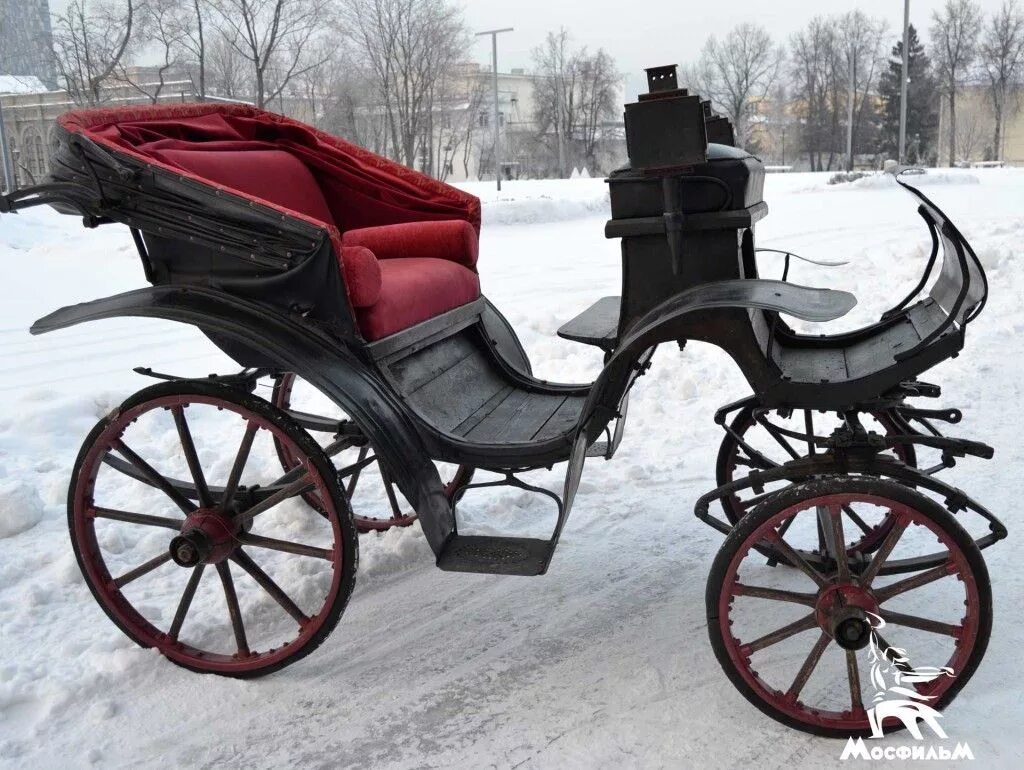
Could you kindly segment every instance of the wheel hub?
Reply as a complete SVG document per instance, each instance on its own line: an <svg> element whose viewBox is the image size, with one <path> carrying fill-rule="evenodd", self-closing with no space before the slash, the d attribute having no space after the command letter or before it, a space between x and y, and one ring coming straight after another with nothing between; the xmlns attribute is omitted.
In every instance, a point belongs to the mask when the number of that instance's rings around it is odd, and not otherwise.
<svg viewBox="0 0 1024 770"><path fill-rule="evenodd" d="M867 646L870 640L871 628L869 613L877 615L879 611L878 603L869 590L852 583L831 585L819 594L815 609L816 619L819 627L831 636L841 648L848 650L860 650Z"/></svg>
<svg viewBox="0 0 1024 770"><path fill-rule="evenodd" d="M172 560L181 567L194 567L200 564L214 564L224 561L234 549L240 527L236 521L222 511L210 509L199 509L187 517L179 535L172 538L169 548Z"/></svg>

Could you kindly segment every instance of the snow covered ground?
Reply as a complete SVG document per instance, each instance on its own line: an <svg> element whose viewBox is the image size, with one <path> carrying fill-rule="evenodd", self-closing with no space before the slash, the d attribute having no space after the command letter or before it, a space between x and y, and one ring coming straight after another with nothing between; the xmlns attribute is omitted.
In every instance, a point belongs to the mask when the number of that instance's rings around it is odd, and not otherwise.
<svg viewBox="0 0 1024 770"><path fill-rule="evenodd" d="M711 419L714 408L749 392L726 354L703 345L658 350L652 370L634 390L625 440L614 462L589 461L575 507L548 575L535 580L438 572L418 528L362 537L360 573L354 597L338 629L312 657L269 678L245 682L193 675L132 644L103 616L78 573L66 531L65 498L69 472L81 440L101 415L148 381L130 372L137 365L196 375L230 368L230 363L194 330L156 321L112 320L34 339L25 332L31 321L56 307L137 287L144 283L129 235L119 228L84 231L76 219L38 210L0 218L0 709L0 767L737 767L820 767L836 763L843 744L790 731L750 707L726 680L708 645L703 596L707 572L721 538L692 518L692 502L711 486L720 432ZM985 767L1019 767L1024 635L1019 617L1024 575L1014 558L1023 478L1017 411L1022 403L1024 340L1024 171L937 172L916 179L964 231L988 269L992 299L969 333L967 351L928 375L944 387L943 403L966 410L959 432L995 445L995 461L968 460L949 475L1006 520L1012 538L985 552L995 589L996 623L986 662L943 719L950 737L967 741ZM509 183L500 195L484 183L466 186L485 200L480 269L485 291L516 327L540 377L566 381L587 381L600 370L600 352L556 338L555 329L598 297L619 292L619 244L602 238L608 197L602 180ZM794 263L791 281L852 290L861 304L828 330L859 327L903 296L923 269L928 239L909 196L883 180L829 187L825 175L770 175L765 193L772 213L758 228L759 245L791 248L810 258L852 261L839 269ZM477 527L527 527L521 495L481 493L468 515ZM763 254L763 273L777 276L782 264ZM555 488L562 478L558 469L541 480Z"/></svg>

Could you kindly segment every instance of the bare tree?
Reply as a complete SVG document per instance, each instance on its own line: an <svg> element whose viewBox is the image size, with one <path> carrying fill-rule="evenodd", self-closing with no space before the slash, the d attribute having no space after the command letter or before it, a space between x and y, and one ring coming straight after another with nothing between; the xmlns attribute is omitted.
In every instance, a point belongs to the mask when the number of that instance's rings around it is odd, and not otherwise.
<svg viewBox="0 0 1024 770"><path fill-rule="evenodd" d="M196 93L200 100L205 99L207 86L208 26L211 13L210 0L178 0L178 12L174 17L172 23L179 44L196 71L195 83Z"/></svg>
<svg viewBox="0 0 1024 770"><path fill-rule="evenodd" d="M312 41L323 31L328 0L215 0L218 12L218 24L224 38L246 62L252 73L253 95L256 106L263 107L282 94L292 79L323 63L308 56Z"/></svg>
<svg viewBox="0 0 1024 770"><path fill-rule="evenodd" d="M533 60L537 79L534 86L535 122L538 128L537 141L546 148L550 158L557 158L557 164L535 158L537 164L556 168L559 176L566 177L568 165L597 168L599 151L604 140L604 123L617 116L619 105L619 75L613 58L603 48L591 54L586 47L571 50L569 33L564 29L549 33L544 43L533 50Z"/></svg>
<svg viewBox="0 0 1024 770"><path fill-rule="evenodd" d="M981 64L989 82L989 91L993 107L994 121L993 158L1000 161L1003 155L1002 144L1009 105L1008 98L1024 72L1024 17L1015 0L1006 0L998 12L994 14L984 34L980 49Z"/></svg>
<svg viewBox="0 0 1024 770"><path fill-rule="evenodd" d="M882 40L887 31L885 20L872 19L859 9L844 14L839 21L839 46L843 56L847 75L847 168L852 171L858 133L866 112L870 109L868 96L874 87L883 63L883 51Z"/></svg>
<svg viewBox="0 0 1024 770"><path fill-rule="evenodd" d="M101 2L91 4L86 0L71 0L63 14L54 15L53 31L54 49L59 75L71 99L79 105L95 105L103 101L103 87L111 79L128 54L133 34L136 7L133 0Z"/></svg>
<svg viewBox="0 0 1024 770"><path fill-rule="evenodd" d="M182 53L180 25L183 8L183 0L145 0L138 9L136 30L137 42L159 58L152 68L146 68L144 78L140 83L132 76L123 60L118 66L119 78L130 85L153 103L158 101L165 85L167 72L182 64Z"/></svg>
<svg viewBox="0 0 1024 770"><path fill-rule="evenodd" d="M958 122L956 135L957 149L957 157L967 161L973 160L984 151L987 137L991 136L990 116L977 109L963 110L958 116Z"/></svg>
<svg viewBox="0 0 1024 770"><path fill-rule="evenodd" d="M742 147L746 144L748 137L749 121L753 117L759 102L764 100L779 74L784 58L783 50L775 46L768 32L761 26L747 22L735 27L721 40L713 36L706 42L694 72L700 92L710 98L721 112L733 122L737 144Z"/></svg>
<svg viewBox="0 0 1024 770"><path fill-rule="evenodd" d="M790 57L796 110L802 124L802 140L812 171L831 169L835 161L840 140L840 116L845 100L845 65L840 48L836 26L831 20L817 16L802 30L792 36ZM825 152L829 153L827 163L822 160Z"/></svg>
<svg viewBox="0 0 1024 770"><path fill-rule="evenodd" d="M460 9L442 0L344 0L341 10L345 31L373 79L381 107L387 122L392 156L413 168L418 156L425 153L425 167L436 166L433 154L433 125L435 106L443 91L445 80L468 48L468 39Z"/></svg>
<svg viewBox="0 0 1024 770"><path fill-rule="evenodd" d="M972 0L947 0L941 12L933 12L930 32L935 53L934 59L939 77L940 87L945 93L949 102L948 145L951 166L956 162L956 134L957 130L956 103L957 90L964 82L970 66L977 56L977 48L982 19L981 11Z"/></svg>
<svg viewBox="0 0 1024 770"><path fill-rule="evenodd" d="M216 35L206 43L206 93L234 100L247 100L252 94L251 71L246 61L230 38L222 35Z"/></svg>

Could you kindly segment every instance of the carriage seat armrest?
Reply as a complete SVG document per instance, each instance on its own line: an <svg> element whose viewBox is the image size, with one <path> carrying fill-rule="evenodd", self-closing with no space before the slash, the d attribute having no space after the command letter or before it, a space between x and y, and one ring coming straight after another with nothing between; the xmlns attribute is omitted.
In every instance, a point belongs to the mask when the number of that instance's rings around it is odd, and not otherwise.
<svg viewBox="0 0 1024 770"><path fill-rule="evenodd" d="M413 222L348 230L342 235L342 245L346 247L360 246L369 249L379 259L408 258L434 258L452 261L473 269L476 265L478 254L478 234L471 224L463 220L444 220L438 221Z"/></svg>

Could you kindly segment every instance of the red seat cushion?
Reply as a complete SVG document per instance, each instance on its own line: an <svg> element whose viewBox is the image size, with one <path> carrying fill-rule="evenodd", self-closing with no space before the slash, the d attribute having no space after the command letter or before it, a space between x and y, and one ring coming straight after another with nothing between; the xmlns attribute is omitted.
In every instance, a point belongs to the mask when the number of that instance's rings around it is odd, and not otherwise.
<svg viewBox="0 0 1024 770"><path fill-rule="evenodd" d="M336 224L321 189L309 168L295 156L283 150L212 151L204 150L165 149L152 152L158 159L221 185L330 225Z"/></svg>
<svg viewBox="0 0 1024 770"><path fill-rule="evenodd" d="M365 339L371 341L380 339L474 300L480 296L479 276L467 267L446 259L426 258L393 258L380 260L381 286L379 298L373 306L356 310L360 328Z"/></svg>
<svg viewBox="0 0 1024 770"><path fill-rule="evenodd" d="M478 236L476 230L465 220L440 220L436 221L414 222L349 230L343 234L343 245L364 246L372 250L379 260L407 257L419 257L451 260L472 268L476 265L478 254Z"/></svg>

